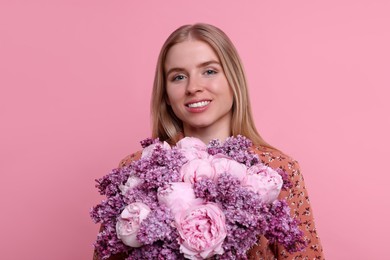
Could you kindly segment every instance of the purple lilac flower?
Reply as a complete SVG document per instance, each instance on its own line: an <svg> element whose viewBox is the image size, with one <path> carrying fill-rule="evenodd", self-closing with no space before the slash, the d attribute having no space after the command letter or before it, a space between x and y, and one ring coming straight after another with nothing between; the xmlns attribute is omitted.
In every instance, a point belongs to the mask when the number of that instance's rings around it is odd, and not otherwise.
<svg viewBox="0 0 390 260"><path fill-rule="evenodd" d="M154 209L158 207L157 194L154 190L150 190L143 184L140 185L140 186L133 189L128 190L124 197L124 200L126 204L130 204L134 202L141 202L145 204L150 208L153 210Z"/></svg>
<svg viewBox="0 0 390 260"><path fill-rule="evenodd" d="M176 242L177 238L178 238L178 234L177 230L173 227L174 218L169 209L163 206L159 206L159 207L152 211L145 220L141 222L140 229L137 235L137 240L146 245L152 244L158 240L163 241L167 241Z"/></svg>
<svg viewBox="0 0 390 260"><path fill-rule="evenodd" d="M104 200L99 204L92 208L91 212L90 210L90 215L96 224L97 223L101 222L102 223L107 223L111 221L117 217L125 207L125 203L122 196L119 194L115 194L117 195L107 198L109 199Z"/></svg>
<svg viewBox="0 0 390 260"><path fill-rule="evenodd" d="M219 257L218 259L221 260L246 260L248 259L246 254L242 256L237 256L237 253L234 251L228 249L224 249L224 254Z"/></svg>
<svg viewBox="0 0 390 260"><path fill-rule="evenodd" d="M160 243L154 243L156 244L149 245L145 245L140 248L136 248L130 252L129 257L125 259L128 260L137 260L141 259L150 260L169 260L184 259L184 258L180 253L180 251L172 249L166 246L166 244Z"/></svg>
<svg viewBox="0 0 390 260"><path fill-rule="evenodd" d="M258 239L259 235L263 234L265 230L262 226L262 216L260 213L264 206L260 199L259 195L242 187L238 179L228 174L222 174L218 180L218 193L217 202L222 205L223 211L226 217L227 232L227 236L224 242L223 246L227 254L231 254L241 259L246 259L246 253Z"/></svg>
<svg viewBox="0 0 390 260"><path fill-rule="evenodd" d="M208 145L207 150L210 155L215 155L219 153L225 154L224 153L224 151L222 147L221 143L219 139L214 139L210 141Z"/></svg>
<svg viewBox="0 0 390 260"><path fill-rule="evenodd" d="M216 199L218 195L218 188L216 182L209 178L204 178L199 181L195 183L194 184L194 192L196 197L199 198L205 199L207 201L211 202L215 202Z"/></svg>
<svg viewBox="0 0 390 260"><path fill-rule="evenodd" d="M152 152L151 156L141 159L132 163L130 167L135 176L141 178L144 182L145 187L151 189L160 187L171 182L175 182L179 181L180 176L179 171L181 167L186 161L185 157L181 154L179 150L175 148L169 150L165 149L160 145L157 145Z"/></svg>
<svg viewBox="0 0 390 260"><path fill-rule="evenodd" d="M117 236L115 226L115 222L111 221L106 223L106 224L102 226L102 231L98 234L96 242L94 244L95 248L98 253L99 257L104 260L108 258L112 255L119 254L117 253L127 252L128 248L127 246L122 243L122 241L117 238Z"/></svg>
<svg viewBox="0 0 390 260"><path fill-rule="evenodd" d="M282 189L287 190L293 187L292 183L291 182L288 174L283 170L279 168L275 170L280 174L278 175L281 175L283 182L283 184Z"/></svg>
<svg viewBox="0 0 390 260"><path fill-rule="evenodd" d="M236 178L229 174L223 174L218 178L217 182L218 198L218 202L222 203L224 205L235 205L237 200L237 195L240 189L240 181Z"/></svg>
<svg viewBox="0 0 390 260"><path fill-rule="evenodd" d="M114 196L119 192L119 185L126 181L131 172L131 169L127 167L122 167L124 168L119 168L113 169L110 173L103 177L99 179L95 180L97 182L96 186L99 190L100 195L106 195L107 197Z"/></svg>
<svg viewBox="0 0 390 260"><path fill-rule="evenodd" d="M281 244L290 252L294 252L301 251L307 244L303 237L303 233L298 227L298 220L290 216L290 209L286 201L282 200L277 200L272 203L269 208L267 219L267 231L264 236L272 243L276 241Z"/></svg>
<svg viewBox="0 0 390 260"><path fill-rule="evenodd" d="M157 188L171 182L179 181L179 171L182 165L187 161L178 149L165 149L160 145L156 145L151 155L134 162L129 166L112 170L109 174L98 180L98 188L101 194L107 196L107 199L103 201L92 209L90 213L91 217L96 223L102 222L102 232L99 233L95 246L98 253L101 257L107 258L111 255L121 252L125 252L130 249L121 242L116 236L115 227L116 219L126 205L137 201L145 203L153 210L149 222L154 220L155 225L149 225L148 227L160 228L155 232L146 232L149 236L159 233L160 239L166 238L172 240L170 248L163 249L160 254L169 258L170 251L178 250L178 244L176 241L177 232L172 231L172 227L168 227L167 222L169 222L170 217L164 209L158 208L157 193ZM135 188L128 190L124 197L118 187L125 183L130 175L136 176L143 179L143 183ZM158 144L158 139L153 139L143 141L142 145L145 146L156 143ZM163 214L167 221L160 223L156 220L162 220Z"/></svg>
<svg viewBox="0 0 390 260"><path fill-rule="evenodd" d="M222 174L218 179L216 183L211 180L206 178L195 184L195 193L197 197L206 198L210 198L221 206L226 218L227 236L223 244L223 247L226 253L221 257L224 259L228 259L227 255L234 256L234 259L246 259L246 253L257 240L263 229L259 229L260 217L261 219L260 210L263 206L260 199L257 194L242 187L238 179L228 174Z"/></svg>
<svg viewBox="0 0 390 260"><path fill-rule="evenodd" d="M143 149L144 148L145 148L151 145L152 144L158 143L159 142L159 138L154 139L150 138L147 138L145 139L140 142Z"/></svg>
<svg viewBox="0 0 390 260"><path fill-rule="evenodd" d="M218 140L213 140L209 142L208 149L208 153L212 155L219 153L223 154L230 157L238 162L242 163L249 167L258 163L259 161L257 154L250 150L252 143L249 139L240 135L235 136L237 137L231 137L227 138L225 142L222 143Z"/></svg>
<svg viewBox="0 0 390 260"><path fill-rule="evenodd" d="M226 218L227 232L227 236L223 245L225 251L227 255L232 255L240 259L246 259L246 253L257 241L259 235L265 235L272 242L276 241L285 246L289 252L294 252L303 248L305 242L302 237L302 233L298 227L298 222L290 216L288 204L283 201L277 201L268 205L261 202L261 196L241 186L238 179L228 174L222 174L214 184L212 180L205 178L195 185L195 193L197 197L208 198L218 203L222 208Z"/></svg>

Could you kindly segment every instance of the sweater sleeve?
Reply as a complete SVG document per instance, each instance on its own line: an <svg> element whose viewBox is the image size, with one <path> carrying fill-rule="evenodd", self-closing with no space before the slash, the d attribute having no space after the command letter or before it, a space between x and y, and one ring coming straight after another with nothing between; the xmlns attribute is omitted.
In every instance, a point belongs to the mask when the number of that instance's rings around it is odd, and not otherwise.
<svg viewBox="0 0 390 260"><path fill-rule="evenodd" d="M304 179L297 161L277 150L264 147L255 147L254 150L259 156L260 160L266 165L274 169L280 168L288 174L288 178L292 185L289 189L280 191L279 199L285 199L291 210L291 215L298 219L300 223L299 225L304 234L304 238L307 242L307 246L302 252L290 253L282 246L277 244L270 244L265 237L261 237L257 245L254 246L249 253L249 259L266 260L282 259L295 260L309 259L314 260L324 260L323 250L316 230L312 211L308 194L305 186Z"/></svg>
<svg viewBox="0 0 390 260"><path fill-rule="evenodd" d="M132 162L141 158L142 152L143 151L138 151L134 153L127 156L121 160L118 166L118 168L123 168L121 167L129 166Z"/></svg>

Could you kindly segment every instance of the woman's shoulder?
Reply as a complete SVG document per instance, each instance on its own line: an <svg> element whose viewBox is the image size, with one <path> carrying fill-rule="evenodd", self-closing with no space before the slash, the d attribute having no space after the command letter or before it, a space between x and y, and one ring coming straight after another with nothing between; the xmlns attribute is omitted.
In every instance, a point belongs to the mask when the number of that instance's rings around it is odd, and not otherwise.
<svg viewBox="0 0 390 260"><path fill-rule="evenodd" d="M134 161L140 159L142 154L142 150L141 150L134 153L128 155L121 160L118 167L121 168L123 167L128 166Z"/></svg>
<svg viewBox="0 0 390 260"><path fill-rule="evenodd" d="M289 254L282 245L277 247L279 257L283 259L323 259L323 250L316 230L309 198L306 188L303 176L300 170L300 167L297 161L290 156L279 150L274 148L262 146L253 146L252 149L259 157L260 161L266 165L274 169L280 169L288 174L288 178L289 186L285 185L287 189L282 189L279 195L279 199L285 200L290 207L292 216L298 219L300 228L304 233L305 239L308 243L307 248L302 252ZM262 253L261 248L255 246L253 255Z"/></svg>
<svg viewBox="0 0 390 260"><path fill-rule="evenodd" d="M299 168L299 163L293 158L282 151L275 148L260 145L256 145L251 148L258 155L260 162L270 167L275 169L280 168L286 171L291 171L298 170Z"/></svg>

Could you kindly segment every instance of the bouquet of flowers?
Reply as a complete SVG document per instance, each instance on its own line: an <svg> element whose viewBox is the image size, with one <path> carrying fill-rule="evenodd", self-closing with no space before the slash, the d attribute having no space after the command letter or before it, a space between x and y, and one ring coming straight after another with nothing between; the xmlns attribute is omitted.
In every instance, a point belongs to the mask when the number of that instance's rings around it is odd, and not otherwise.
<svg viewBox="0 0 390 260"><path fill-rule="evenodd" d="M112 170L109 174L97 181L99 192L108 197L91 210L91 217L97 223L101 223L102 227L94 246L101 259L106 259L115 254L124 253L128 259L204 259L208 258L223 259L246 259L248 250L258 241L260 235L264 235L271 242L277 242L291 252L302 250L306 244L303 238L303 234L298 228L298 221L290 216L290 209L285 201L277 199L281 189L291 187L285 172L265 166L250 149L252 145L250 140L242 136L230 137L222 143L215 139L207 145L198 139L189 137L184 138L172 147L167 143L151 139L142 140L143 151L140 159L132 162L129 166Z"/></svg>

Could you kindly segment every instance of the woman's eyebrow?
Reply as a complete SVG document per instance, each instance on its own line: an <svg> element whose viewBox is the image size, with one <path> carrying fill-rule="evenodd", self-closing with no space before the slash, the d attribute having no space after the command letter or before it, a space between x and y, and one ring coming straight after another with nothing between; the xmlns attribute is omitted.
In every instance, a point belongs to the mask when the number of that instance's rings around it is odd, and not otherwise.
<svg viewBox="0 0 390 260"><path fill-rule="evenodd" d="M184 68L175 67L170 69L169 69L166 74L167 76L172 73L175 72L179 72L184 71Z"/></svg>
<svg viewBox="0 0 390 260"><path fill-rule="evenodd" d="M198 68L205 67L209 65L214 64L220 65L220 64L219 62L214 60L209 60L211 61L208 61L201 63L198 65L197 66Z"/></svg>
<svg viewBox="0 0 390 260"><path fill-rule="evenodd" d="M197 65L196 67L199 68L205 67L210 65L213 64L220 65L220 63L219 62L214 60L210 60L210 61L203 62ZM170 69L169 69L166 74L167 75L168 75L173 72L180 72L186 70L183 68L178 67L174 67Z"/></svg>

